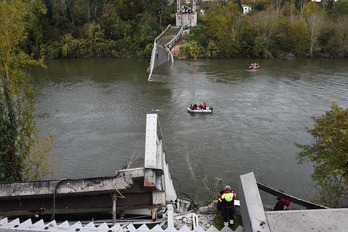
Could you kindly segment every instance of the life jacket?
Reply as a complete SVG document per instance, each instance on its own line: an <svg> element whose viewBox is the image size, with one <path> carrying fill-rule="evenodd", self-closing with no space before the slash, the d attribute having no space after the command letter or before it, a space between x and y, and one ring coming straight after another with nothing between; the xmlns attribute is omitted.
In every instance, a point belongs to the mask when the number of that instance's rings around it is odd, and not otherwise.
<svg viewBox="0 0 348 232"><path fill-rule="evenodd" d="M273 210L277 211L278 210L284 210L288 209L289 206L291 202L289 200L282 198L276 198L278 199L275 206Z"/></svg>
<svg viewBox="0 0 348 232"><path fill-rule="evenodd" d="M222 209L225 208L233 208L234 206L234 200L236 196L236 194L231 191L232 192L224 192L220 198L221 198L222 202Z"/></svg>
<svg viewBox="0 0 348 232"><path fill-rule="evenodd" d="M289 200L282 198L279 199L284 203L284 206L285 204L288 208L291 202Z"/></svg>

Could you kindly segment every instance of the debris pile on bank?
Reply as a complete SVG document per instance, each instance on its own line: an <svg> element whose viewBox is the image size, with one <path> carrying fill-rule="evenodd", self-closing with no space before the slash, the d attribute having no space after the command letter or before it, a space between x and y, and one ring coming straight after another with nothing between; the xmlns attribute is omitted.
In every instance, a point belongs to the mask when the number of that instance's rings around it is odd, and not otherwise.
<svg viewBox="0 0 348 232"><path fill-rule="evenodd" d="M202 207L199 208L195 213L193 212L175 216L175 227L178 231L179 229L186 225L189 229L193 230L194 228L194 223L196 223L195 225L200 227L206 231L208 231L212 226L217 227L217 231L218 229L223 227L223 221L221 221L221 225L215 225L214 224L214 219L217 217L221 217L220 214L217 209L217 202L215 199L210 205ZM237 227L234 231L243 231L243 228L239 225L234 225ZM236 215L240 214L239 213L239 208L237 205L236 210ZM217 223L217 220L215 220L215 224ZM230 229L233 231L231 227Z"/></svg>

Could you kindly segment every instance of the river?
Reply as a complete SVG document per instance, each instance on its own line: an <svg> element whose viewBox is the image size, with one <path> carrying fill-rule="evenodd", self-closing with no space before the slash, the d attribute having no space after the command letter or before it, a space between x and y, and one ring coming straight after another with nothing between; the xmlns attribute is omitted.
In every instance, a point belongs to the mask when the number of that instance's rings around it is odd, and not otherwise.
<svg viewBox="0 0 348 232"><path fill-rule="evenodd" d="M54 134L56 144L53 149L57 161L54 178L78 178L110 175L129 164L141 166L144 153L146 113L158 113L167 150L167 158L177 190L194 197L195 193L204 191L206 179L209 186L214 186L217 178L222 178L236 190L239 175L253 171L260 182L305 199L311 199L314 189L310 176L312 169L310 164L299 165L295 158L298 151L294 143L311 143L312 139L305 128L314 126L311 116L318 116L329 110L332 102L336 102L342 107L348 107L348 68L346 59L300 59L293 61L236 59L218 60L176 61L172 68L168 63L154 71L153 81L148 82L146 71L149 61L141 59L62 59L46 61L47 69L33 69L32 75L37 93L35 118L39 128L44 135ZM215 107L212 115L192 115L185 112L189 103L197 103L205 100L208 106ZM259 62L261 69L254 71L246 70L250 62ZM275 197L266 197L266 201L271 202Z"/></svg>

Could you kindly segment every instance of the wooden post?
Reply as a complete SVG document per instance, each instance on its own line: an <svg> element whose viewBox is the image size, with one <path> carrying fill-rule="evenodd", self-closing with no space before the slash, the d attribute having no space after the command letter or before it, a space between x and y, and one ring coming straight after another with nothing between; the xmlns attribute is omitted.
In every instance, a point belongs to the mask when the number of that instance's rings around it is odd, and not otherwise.
<svg viewBox="0 0 348 232"><path fill-rule="evenodd" d="M113 201L112 216L113 224L117 223L116 222L116 205L117 197L116 193L113 193Z"/></svg>
<svg viewBox="0 0 348 232"><path fill-rule="evenodd" d="M157 209L156 208L152 208L151 215L152 213L152 221L156 221L157 217Z"/></svg>

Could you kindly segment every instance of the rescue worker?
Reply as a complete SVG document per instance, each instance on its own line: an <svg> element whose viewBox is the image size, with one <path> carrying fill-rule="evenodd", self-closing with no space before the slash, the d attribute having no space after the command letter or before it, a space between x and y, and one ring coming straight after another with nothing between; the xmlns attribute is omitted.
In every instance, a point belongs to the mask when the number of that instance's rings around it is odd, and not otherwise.
<svg viewBox="0 0 348 232"><path fill-rule="evenodd" d="M203 109L205 110L207 105L205 101L203 104Z"/></svg>
<svg viewBox="0 0 348 232"><path fill-rule="evenodd" d="M226 184L225 189L220 196L218 200L218 206L220 202L221 208L221 213L223 217L224 221L224 226L228 226L229 224L233 225L234 223L235 208L234 203L234 199L236 198L236 194L232 191L230 186Z"/></svg>
<svg viewBox="0 0 348 232"><path fill-rule="evenodd" d="M288 210L291 202L288 200L283 198L279 198L278 196L276 204L273 210L275 211L282 210Z"/></svg>
<svg viewBox="0 0 348 232"><path fill-rule="evenodd" d="M204 103L200 102L200 108L203 109L203 104Z"/></svg>

